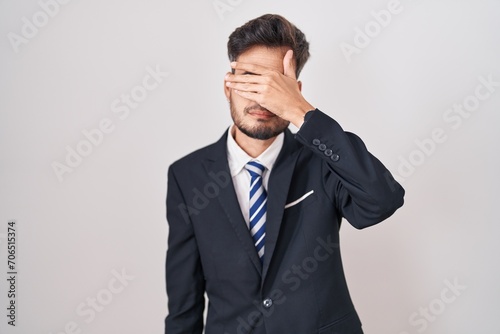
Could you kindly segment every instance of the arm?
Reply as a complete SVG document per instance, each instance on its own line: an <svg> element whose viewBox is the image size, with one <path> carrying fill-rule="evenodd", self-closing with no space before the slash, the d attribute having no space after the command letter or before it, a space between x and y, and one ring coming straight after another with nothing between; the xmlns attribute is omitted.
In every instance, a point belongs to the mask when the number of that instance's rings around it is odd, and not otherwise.
<svg viewBox="0 0 500 334"><path fill-rule="evenodd" d="M242 97L254 101L283 119L288 120L300 129L296 135L296 139L309 148L324 161L323 173L325 190L332 201L353 226L360 229L373 225L387 218L398 208L403 204L404 190L394 179L388 170L374 156L369 153L360 138L353 134L345 132L337 122L308 103L301 93L301 85L295 76L293 57L293 53L290 49L286 54L283 60L283 73L254 64L248 64L235 62L230 65L235 69L255 75L243 75L227 74L225 84Z"/></svg>
<svg viewBox="0 0 500 334"><path fill-rule="evenodd" d="M166 279L169 313L165 320L165 334L201 334L203 330L203 320L205 283L201 265L199 253L191 221L184 219L179 208L184 203L184 199L172 168L170 166L168 176L167 205L167 218L169 226L168 248L166 262Z"/></svg>
<svg viewBox="0 0 500 334"><path fill-rule="evenodd" d="M327 115L316 109L307 113L303 124L296 135L296 139L309 148L325 162L323 170L325 191L329 194L331 201L336 205L343 215L354 227L361 229L379 223L393 214L403 203L404 189L395 181L390 173L379 160L369 153L361 139L354 134L345 132L338 123Z"/></svg>

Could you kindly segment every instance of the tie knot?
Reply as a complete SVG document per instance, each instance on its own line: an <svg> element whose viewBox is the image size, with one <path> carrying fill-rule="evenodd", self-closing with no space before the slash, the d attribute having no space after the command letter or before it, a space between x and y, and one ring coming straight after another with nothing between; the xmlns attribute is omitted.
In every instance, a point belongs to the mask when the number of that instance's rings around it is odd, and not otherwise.
<svg viewBox="0 0 500 334"><path fill-rule="evenodd" d="M265 168L263 165L256 161L251 161L247 163L245 168L246 168L252 177L262 176L262 174L265 169Z"/></svg>

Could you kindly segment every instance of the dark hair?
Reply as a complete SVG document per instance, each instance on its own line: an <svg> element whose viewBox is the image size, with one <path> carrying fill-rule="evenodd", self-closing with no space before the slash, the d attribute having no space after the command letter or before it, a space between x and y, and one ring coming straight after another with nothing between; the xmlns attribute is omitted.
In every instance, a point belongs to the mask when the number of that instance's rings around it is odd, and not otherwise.
<svg viewBox="0 0 500 334"><path fill-rule="evenodd" d="M298 77L310 55L309 50L309 44L304 34L294 25L282 16L273 14L267 14L250 21L238 28L230 35L228 43L228 54L230 61L236 61L239 56L254 46L279 47L288 47L292 49L294 53L296 68L296 76Z"/></svg>

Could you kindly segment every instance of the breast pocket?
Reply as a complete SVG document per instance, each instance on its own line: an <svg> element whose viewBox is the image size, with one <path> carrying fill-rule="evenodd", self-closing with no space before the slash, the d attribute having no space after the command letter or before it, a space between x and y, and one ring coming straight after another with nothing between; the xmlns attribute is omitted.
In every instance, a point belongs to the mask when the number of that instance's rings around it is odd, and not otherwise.
<svg viewBox="0 0 500 334"><path fill-rule="evenodd" d="M295 199L291 201L285 205L285 210L289 210L293 208L302 208L309 205L313 203L317 200L317 196L313 189L312 190L307 192L301 196L297 196L297 199Z"/></svg>

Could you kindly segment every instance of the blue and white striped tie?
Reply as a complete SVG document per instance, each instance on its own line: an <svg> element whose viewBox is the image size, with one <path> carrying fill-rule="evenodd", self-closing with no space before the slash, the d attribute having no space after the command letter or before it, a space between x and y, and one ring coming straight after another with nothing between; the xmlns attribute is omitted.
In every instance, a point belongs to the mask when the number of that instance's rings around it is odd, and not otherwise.
<svg viewBox="0 0 500 334"><path fill-rule="evenodd" d="M264 255L265 229L267 205L267 194L263 184L262 174L266 167L255 161L250 161L246 166L246 168L250 174L251 178L250 189L250 212L249 225L250 233L252 237L259 257L262 264Z"/></svg>

